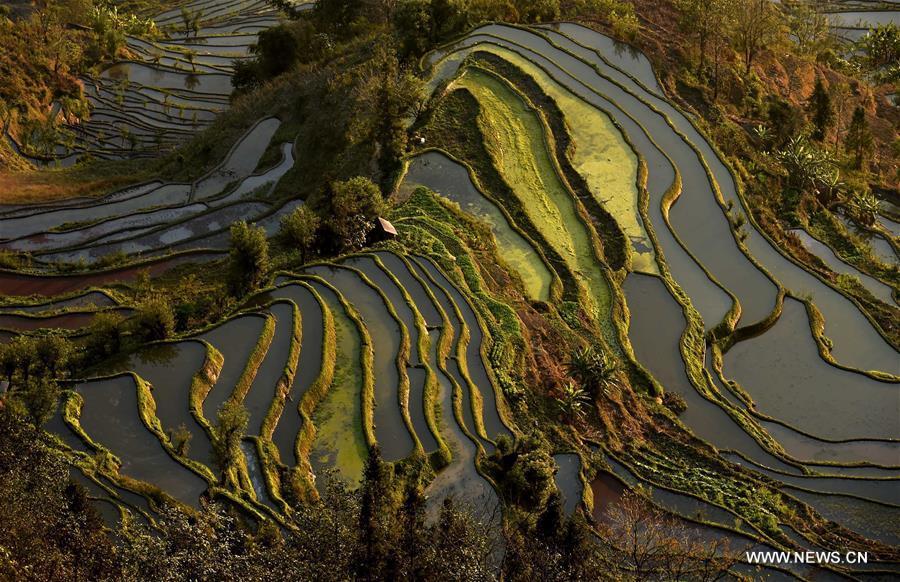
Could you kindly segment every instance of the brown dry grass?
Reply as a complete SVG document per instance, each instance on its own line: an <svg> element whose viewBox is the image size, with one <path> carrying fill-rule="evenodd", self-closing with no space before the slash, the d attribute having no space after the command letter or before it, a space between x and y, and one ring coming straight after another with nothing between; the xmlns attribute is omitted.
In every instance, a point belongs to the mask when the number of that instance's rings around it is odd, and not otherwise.
<svg viewBox="0 0 900 582"><path fill-rule="evenodd" d="M80 176L69 172L36 170L34 171L0 173L0 204L38 203L56 201L68 198L88 196L100 196L114 190L119 187L138 181L134 175L126 173L113 176L96 177Z"/></svg>

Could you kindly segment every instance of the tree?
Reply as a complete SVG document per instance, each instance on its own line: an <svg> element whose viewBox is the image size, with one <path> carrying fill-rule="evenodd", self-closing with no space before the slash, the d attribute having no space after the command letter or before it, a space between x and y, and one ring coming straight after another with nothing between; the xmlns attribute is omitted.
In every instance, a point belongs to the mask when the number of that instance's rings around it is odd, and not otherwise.
<svg viewBox="0 0 900 582"><path fill-rule="evenodd" d="M775 158L780 162L786 173L788 188L799 193L809 192L818 196L831 181L836 171L834 164L827 152L810 144L807 138L801 135L790 139L784 148L774 152Z"/></svg>
<svg viewBox="0 0 900 582"><path fill-rule="evenodd" d="M629 491L614 505L599 528L604 542L614 548L617 569L637 580L681 580L712 581L722 579L737 560L737 555L731 551L727 540L709 540L687 526L685 521L675 519L662 512L636 493Z"/></svg>
<svg viewBox="0 0 900 582"><path fill-rule="evenodd" d="M560 13L560 4L559 0L517 0L516 7L522 20L526 22L533 23L551 22L559 19Z"/></svg>
<svg viewBox="0 0 900 582"><path fill-rule="evenodd" d="M22 387L15 391L16 398L22 405L27 418L35 427L41 427L52 417L56 410L60 394L60 390L55 380L46 376L39 375L32 378Z"/></svg>
<svg viewBox="0 0 900 582"><path fill-rule="evenodd" d="M140 306L133 320L134 329L137 336L144 341L156 341L170 338L174 334L175 326L174 310L168 300L161 295L147 300Z"/></svg>
<svg viewBox="0 0 900 582"><path fill-rule="evenodd" d="M233 224L230 229L231 241L229 279L229 287L233 296L240 297L260 287L269 268L269 248L265 230L261 226L251 227L244 221L240 221Z"/></svg>
<svg viewBox="0 0 900 582"><path fill-rule="evenodd" d="M251 50L257 57L258 68L263 79L270 79L287 71L298 59L299 50L297 40L286 25L280 25L260 32L257 43Z"/></svg>
<svg viewBox="0 0 900 582"><path fill-rule="evenodd" d="M865 66L871 71L876 72L882 82L896 82L900 77L900 28L894 22L880 25L871 30L856 43L856 49L861 52Z"/></svg>
<svg viewBox="0 0 900 582"><path fill-rule="evenodd" d="M0 488L4 492L0 499L0 572L0 579L65 580L114 580L123 578L118 562L115 544L105 532L102 519L88 500L82 487L70 480L68 464L47 446L44 434L7 407L0 407Z"/></svg>
<svg viewBox="0 0 900 582"><path fill-rule="evenodd" d="M849 203L849 207L855 219L862 224L868 226L873 226L876 222L880 205L878 200L870 191L857 191L855 190L851 192Z"/></svg>
<svg viewBox="0 0 900 582"><path fill-rule="evenodd" d="M242 454L240 447L241 440L246 431L249 421L249 413L242 403L229 398L220 408L217 413L217 422L214 428L213 451L214 460L223 474L239 459Z"/></svg>
<svg viewBox="0 0 900 582"><path fill-rule="evenodd" d="M190 449L190 442L193 437L192 433L183 422L177 428L170 431L169 437L173 447L178 455L186 456Z"/></svg>
<svg viewBox="0 0 900 582"><path fill-rule="evenodd" d="M745 72L749 73L754 60L761 50L778 37L780 24L780 20L778 10L771 0L742 0L735 3L734 25L732 35L732 41L736 49L742 53L745 66Z"/></svg>
<svg viewBox="0 0 900 582"><path fill-rule="evenodd" d="M73 347L71 343L67 338L57 335L50 335L41 338L37 341L36 348L38 364L39 369L51 377L55 377L68 364L73 352Z"/></svg>
<svg viewBox="0 0 900 582"><path fill-rule="evenodd" d="M359 176L345 181L332 183L327 224L335 238L335 242L341 251L345 252L360 249L365 243L367 234L371 231L374 219L384 211L384 200L378 187L367 178Z"/></svg>
<svg viewBox="0 0 900 582"><path fill-rule="evenodd" d="M309 206L304 205L297 208L290 213L282 217L279 234L285 245L297 247L300 252L302 264L306 262L309 252L313 247L321 221L317 214Z"/></svg>
<svg viewBox="0 0 900 582"><path fill-rule="evenodd" d="M357 562L359 578L363 580L380 580L387 558L388 548L387 531L383 523L386 513L386 502L388 498L390 481L387 469L382 459L379 446L371 446L364 469L360 497L359 527L360 535L360 556Z"/></svg>
<svg viewBox="0 0 900 582"><path fill-rule="evenodd" d="M829 39L829 27L827 18L821 3L816 1L810 2L806 0L785 0L781 4L787 18L788 28L791 36L801 54L813 54Z"/></svg>
<svg viewBox="0 0 900 582"><path fill-rule="evenodd" d="M196 72L196 62L195 62L197 55L196 51L188 49L189 50L185 50L183 54L190 64L191 66L192 72Z"/></svg>
<svg viewBox="0 0 900 582"><path fill-rule="evenodd" d="M680 13L679 23L683 31L696 37L699 56L697 72L703 74L706 67L707 48L711 41L721 39L729 27L733 9L731 0L677 0L676 5ZM717 60L719 54L718 47L713 47Z"/></svg>
<svg viewBox="0 0 900 582"><path fill-rule="evenodd" d="M376 143L382 186L388 186L399 167L399 160L405 152L407 142L406 119L414 113L425 99L425 82L413 73L409 67L402 66L392 44L384 43L376 46L374 56L361 67L352 91L356 111L347 138L356 143L368 141Z"/></svg>
<svg viewBox="0 0 900 582"><path fill-rule="evenodd" d="M0 369L8 382L12 384L14 374L19 364L19 356L18 352L15 348L15 342L0 344Z"/></svg>
<svg viewBox="0 0 900 582"><path fill-rule="evenodd" d="M813 92L807 104L807 109L811 114L814 127L812 138L817 141L823 141L834 120L834 112L831 105L831 99L829 94L822 82L821 78L817 78Z"/></svg>
<svg viewBox="0 0 900 582"><path fill-rule="evenodd" d="M873 138L869 128L864 109L861 106L857 106L853 113L844 143L846 152L853 156L853 166L857 169L862 169L873 148Z"/></svg>
<svg viewBox="0 0 900 582"><path fill-rule="evenodd" d="M364 6L363 0L316 0L313 11L314 16L324 28L341 36L347 36L351 31L351 25L362 17Z"/></svg>
<svg viewBox="0 0 900 582"><path fill-rule="evenodd" d="M101 312L94 316L93 322L89 328L86 343L86 349L90 357L101 358L118 352L121 348L124 319L121 314L114 312Z"/></svg>

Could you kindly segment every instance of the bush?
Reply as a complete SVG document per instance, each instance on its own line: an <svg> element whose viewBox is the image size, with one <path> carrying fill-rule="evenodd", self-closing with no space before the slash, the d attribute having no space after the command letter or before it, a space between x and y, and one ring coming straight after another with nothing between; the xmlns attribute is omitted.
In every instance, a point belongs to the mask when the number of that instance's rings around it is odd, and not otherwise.
<svg viewBox="0 0 900 582"><path fill-rule="evenodd" d="M148 300L141 306L133 320L134 330L137 337L144 341L154 341L168 339L175 333L175 317L173 309L169 302L164 297L157 297Z"/></svg>
<svg viewBox="0 0 900 582"><path fill-rule="evenodd" d="M367 235L372 229L374 219L381 214L384 208L384 200L378 187L368 178L359 176L345 181L332 183L331 188L330 210L327 225L333 237L333 245L343 252L348 252L362 248L365 244Z"/></svg>
<svg viewBox="0 0 900 582"><path fill-rule="evenodd" d="M282 243L290 247L295 247L301 252L301 262L306 262L308 253L314 246L321 220L312 209L304 205L282 217L279 234Z"/></svg>
<svg viewBox="0 0 900 582"><path fill-rule="evenodd" d="M233 224L230 229L231 241L229 276L228 280L230 292L236 297L240 297L260 287L263 282L269 267L269 248L265 230L261 227L252 227L242 220Z"/></svg>

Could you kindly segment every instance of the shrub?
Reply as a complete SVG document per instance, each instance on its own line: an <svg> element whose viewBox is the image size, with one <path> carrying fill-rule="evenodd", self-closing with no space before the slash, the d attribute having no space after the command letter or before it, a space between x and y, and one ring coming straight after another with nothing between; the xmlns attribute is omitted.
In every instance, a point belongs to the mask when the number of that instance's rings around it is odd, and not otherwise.
<svg viewBox="0 0 900 582"><path fill-rule="evenodd" d="M240 297L260 287L269 268L269 248L265 230L261 227L252 227L242 220L233 224L230 229L231 241L229 276L229 289L233 296Z"/></svg>
<svg viewBox="0 0 900 582"><path fill-rule="evenodd" d="M283 243L291 247L295 247L301 252L301 262L306 262L309 251L313 248L321 221L312 209L304 205L282 217L279 235Z"/></svg>
<svg viewBox="0 0 900 582"><path fill-rule="evenodd" d="M133 320L135 334L144 341L154 341L167 339L174 334L175 326L175 316L171 304L163 297L157 297L148 300L142 305Z"/></svg>

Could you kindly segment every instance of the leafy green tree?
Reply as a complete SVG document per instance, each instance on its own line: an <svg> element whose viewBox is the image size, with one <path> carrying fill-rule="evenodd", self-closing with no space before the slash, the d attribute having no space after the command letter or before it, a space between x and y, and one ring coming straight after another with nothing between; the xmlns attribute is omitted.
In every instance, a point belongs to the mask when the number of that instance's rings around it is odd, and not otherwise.
<svg viewBox="0 0 900 582"><path fill-rule="evenodd" d="M387 515L386 504L389 497L390 479L388 469L382 459L379 446L375 445L370 450L364 469L360 503L359 522L360 540L358 566L358 577L363 580L379 580L386 566L388 549L387 529L384 522Z"/></svg>
<svg viewBox="0 0 900 582"><path fill-rule="evenodd" d="M679 24L682 30L696 38L699 56L698 73L705 72L708 48L715 37L719 37L726 33L730 24L733 8L730 0L676 0L676 6L680 12Z"/></svg>
<svg viewBox="0 0 900 582"><path fill-rule="evenodd" d="M316 0L313 10L314 16L323 28L340 36L348 36L352 31L352 25L362 18L365 5L364 0Z"/></svg>
<svg viewBox="0 0 900 582"><path fill-rule="evenodd" d="M229 287L233 296L240 297L260 287L264 280L269 267L269 248L265 230L258 226L250 226L244 221L240 221L233 224L230 229L231 241L229 277Z"/></svg>
<svg viewBox="0 0 900 582"><path fill-rule="evenodd" d="M257 43L252 50L257 56L259 69L264 79L270 79L285 72L298 60L299 47L296 39L287 26L283 25L270 28L260 32Z"/></svg>
<svg viewBox="0 0 900 582"><path fill-rule="evenodd" d="M853 166L857 169L862 169L871 153L873 148L874 141L866 117L864 109L858 105L854 111L847 132L844 143L845 149L847 153L853 155Z"/></svg>
<svg viewBox="0 0 900 582"><path fill-rule="evenodd" d="M147 300L141 305L133 319L135 334L144 341L155 341L167 339L173 336L175 329L175 317L173 307L164 296L158 296Z"/></svg>
<svg viewBox="0 0 900 582"><path fill-rule="evenodd" d="M48 335L37 340L36 345L38 369L51 377L56 377L62 369L67 366L74 351L72 344L68 339L59 335Z"/></svg>
<svg viewBox="0 0 900 582"><path fill-rule="evenodd" d="M283 243L291 247L295 247L301 252L301 262L305 263L316 241L316 237L321 221L318 215L308 206L303 205L281 218L279 235Z"/></svg>
<svg viewBox="0 0 900 582"><path fill-rule="evenodd" d="M560 4L559 0L517 0L516 7L521 19L530 23L538 23L554 21L559 19L560 15Z"/></svg>
<svg viewBox="0 0 900 582"><path fill-rule="evenodd" d="M400 50L402 57L407 58L423 54L433 42L435 35L435 23L433 19L432 4L431 0L401 0L396 7L393 19L395 34L400 41Z"/></svg>
<svg viewBox="0 0 900 582"><path fill-rule="evenodd" d="M0 488L3 492L0 505L0 580L114 580L123 578L115 545L104 529L102 519L86 497L84 490L70 479L68 464L48 447L42 430L36 428L8 407L0 407Z"/></svg>
<svg viewBox="0 0 900 582"><path fill-rule="evenodd" d="M818 196L826 190L826 186L831 183L834 175L837 171L833 161L826 151L810 144L807 138L801 135L790 139L784 148L774 152L774 156L781 164L785 171L788 189L801 193L812 193ZM830 195L831 191L825 192Z"/></svg>
<svg viewBox="0 0 900 582"><path fill-rule="evenodd" d="M56 410L60 395L60 390L55 380L47 376L37 375L28 380L23 387L17 389L14 393L17 399L21 403L27 418L34 426L41 427L52 417Z"/></svg>
<svg viewBox="0 0 900 582"><path fill-rule="evenodd" d="M879 76L883 82L894 82L900 78L900 28L894 22L877 26L871 30L856 43L856 48L862 53L864 63L869 70L877 72L884 69Z"/></svg>
<svg viewBox="0 0 900 582"><path fill-rule="evenodd" d="M344 252L356 250L365 245L367 235L374 225L374 219L384 211L384 200L378 187L370 179L359 176L345 181L332 183L327 224L338 248Z"/></svg>
<svg viewBox="0 0 900 582"><path fill-rule="evenodd" d="M822 3L803 0L786 0L781 3L782 8L787 18L788 29L792 38L801 54L813 54L826 44L830 34L828 22Z"/></svg>
<svg viewBox="0 0 900 582"><path fill-rule="evenodd" d="M814 128L812 138L817 141L823 141L834 120L834 112L831 103L830 95L822 82L821 78L817 78L813 92L807 104L807 108L811 115Z"/></svg>
<svg viewBox="0 0 900 582"><path fill-rule="evenodd" d="M176 453L183 456L187 455L190 449L190 442L193 437L192 433L183 422L178 427L170 431L169 438Z"/></svg>
<svg viewBox="0 0 900 582"><path fill-rule="evenodd" d="M18 352L15 348L15 342L12 342L4 344L0 344L0 370L2 370L3 375L10 384L11 385L13 381L13 377L19 365L19 356Z"/></svg>
<svg viewBox="0 0 900 582"><path fill-rule="evenodd" d="M221 407L217 413L217 421L214 429L213 456L217 465L223 473L227 471L229 467L233 466L242 454L240 447L241 440L246 432L249 421L249 413L242 403L229 399Z"/></svg>
<svg viewBox="0 0 900 582"><path fill-rule="evenodd" d="M124 329L124 319L121 314L113 312L103 312L96 314L91 325L88 329L85 345L89 358L101 358L118 352L121 348Z"/></svg>

